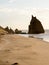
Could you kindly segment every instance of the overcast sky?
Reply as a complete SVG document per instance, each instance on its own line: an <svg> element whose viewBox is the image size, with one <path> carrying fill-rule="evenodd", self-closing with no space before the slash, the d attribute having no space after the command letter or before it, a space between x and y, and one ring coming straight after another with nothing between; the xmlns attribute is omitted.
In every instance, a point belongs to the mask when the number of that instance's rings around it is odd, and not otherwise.
<svg viewBox="0 0 49 65"><path fill-rule="evenodd" d="M31 15L33 15L37 17L41 22L42 23L44 28L47 29L49 29L49 0L0 0L0 25L4 27L8 26L14 29L16 28L21 29L28 29L28 25L29 25L31 19Z"/></svg>

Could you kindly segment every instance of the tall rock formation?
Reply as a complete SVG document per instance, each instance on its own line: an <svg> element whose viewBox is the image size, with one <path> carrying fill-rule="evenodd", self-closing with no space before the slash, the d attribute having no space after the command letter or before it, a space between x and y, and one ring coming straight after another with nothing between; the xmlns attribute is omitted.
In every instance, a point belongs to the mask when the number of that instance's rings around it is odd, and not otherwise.
<svg viewBox="0 0 49 65"><path fill-rule="evenodd" d="M32 16L32 18L30 22L28 33L31 34L35 34L44 33L45 32L43 27L41 23L37 18Z"/></svg>

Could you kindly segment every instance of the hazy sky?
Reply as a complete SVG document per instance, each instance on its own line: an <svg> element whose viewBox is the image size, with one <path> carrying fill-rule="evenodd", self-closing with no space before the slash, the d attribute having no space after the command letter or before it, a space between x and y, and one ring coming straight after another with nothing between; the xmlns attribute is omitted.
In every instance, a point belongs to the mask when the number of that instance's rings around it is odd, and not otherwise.
<svg viewBox="0 0 49 65"><path fill-rule="evenodd" d="M7 25L12 28L15 29L15 28L22 29L28 29L28 26L30 22L31 16L32 15L36 16L41 22L43 25L45 29L49 29L49 0L0 0L0 25L4 27L8 26Z"/></svg>

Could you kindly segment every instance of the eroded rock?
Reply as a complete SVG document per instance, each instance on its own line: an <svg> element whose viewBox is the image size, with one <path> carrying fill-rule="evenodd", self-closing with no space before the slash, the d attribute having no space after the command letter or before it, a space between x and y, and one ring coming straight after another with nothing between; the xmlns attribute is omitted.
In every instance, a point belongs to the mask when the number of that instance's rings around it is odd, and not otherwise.
<svg viewBox="0 0 49 65"><path fill-rule="evenodd" d="M44 33L45 32L43 27L41 23L36 17L32 16L32 18L30 22L28 33L31 34L35 34Z"/></svg>

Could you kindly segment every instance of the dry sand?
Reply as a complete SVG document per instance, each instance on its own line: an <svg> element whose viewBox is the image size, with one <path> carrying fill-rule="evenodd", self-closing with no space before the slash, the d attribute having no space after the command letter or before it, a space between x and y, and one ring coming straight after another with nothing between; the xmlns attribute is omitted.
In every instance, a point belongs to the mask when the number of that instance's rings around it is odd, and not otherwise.
<svg viewBox="0 0 49 65"><path fill-rule="evenodd" d="M47 42L45 42L41 40L33 38L27 38L17 35L2 35L4 36L0 36L0 65L11 65L16 62L19 64L17 65L49 65L49 43Z"/></svg>

